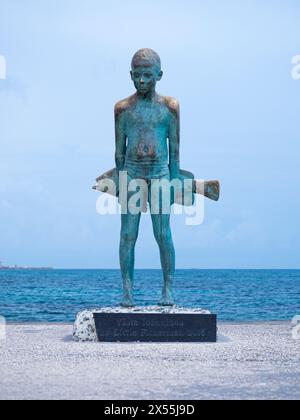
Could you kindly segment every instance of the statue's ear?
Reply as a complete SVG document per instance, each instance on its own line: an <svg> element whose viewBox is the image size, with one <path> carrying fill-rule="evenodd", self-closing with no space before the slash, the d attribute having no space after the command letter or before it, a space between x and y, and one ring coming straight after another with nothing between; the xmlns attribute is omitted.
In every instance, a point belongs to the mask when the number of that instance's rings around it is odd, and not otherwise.
<svg viewBox="0 0 300 420"><path fill-rule="evenodd" d="M162 78L164 73L162 72L164 71L160 71L157 78L157 81L160 81Z"/></svg>
<svg viewBox="0 0 300 420"><path fill-rule="evenodd" d="M133 73L134 72L130 71L131 78L133 81Z"/></svg>

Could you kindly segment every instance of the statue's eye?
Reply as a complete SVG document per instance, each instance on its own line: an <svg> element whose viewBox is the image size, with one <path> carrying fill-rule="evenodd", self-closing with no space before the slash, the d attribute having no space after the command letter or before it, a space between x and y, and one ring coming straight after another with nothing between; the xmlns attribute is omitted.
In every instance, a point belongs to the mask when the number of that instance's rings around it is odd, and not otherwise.
<svg viewBox="0 0 300 420"><path fill-rule="evenodd" d="M150 78L152 77L152 73L147 73L146 72L145 77Z"/></svg>
<svg viewBox="0 0 300 420"><path fill-rule="evenodd" d="M140 76L140 74L136 72L135 71L134 76L135 78L139 78Z"/></svg>

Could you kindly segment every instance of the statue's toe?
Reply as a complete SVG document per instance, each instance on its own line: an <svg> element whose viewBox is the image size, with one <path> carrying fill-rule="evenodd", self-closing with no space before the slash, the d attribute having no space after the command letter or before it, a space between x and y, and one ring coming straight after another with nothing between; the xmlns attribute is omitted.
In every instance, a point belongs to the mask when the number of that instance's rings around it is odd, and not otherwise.
<svg viewBox="0 0 300 420"><path fill-rule="evenodd" d="M130 308L135 306L134 302L132 298L126 297L127 298L123 298L123 300L121 306L125 308Z"/></svg>
<svg viewBox="0 0 300 420"><path fill-rule="evenodd" d="M169 296L170 297L167 297L163 296L160 301L159 304L159 306L171 307L175 306L175 303L173 298Z"/></svg>

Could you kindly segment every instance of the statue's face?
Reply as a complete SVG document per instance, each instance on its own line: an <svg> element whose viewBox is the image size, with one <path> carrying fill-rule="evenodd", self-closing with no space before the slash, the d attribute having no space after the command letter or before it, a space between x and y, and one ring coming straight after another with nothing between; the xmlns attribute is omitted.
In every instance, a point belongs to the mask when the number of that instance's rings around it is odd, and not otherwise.
<svg viewBox="0 0 300 420"><path fill-rule="evenodd" d="M143 66L137 66L132 69L131 74L132 79L134 83L135 88L137 89L138 93L145 95L150 92L154 90L157 82L162 79L163 72L158 69L154 66L149 67Z"/></svg>

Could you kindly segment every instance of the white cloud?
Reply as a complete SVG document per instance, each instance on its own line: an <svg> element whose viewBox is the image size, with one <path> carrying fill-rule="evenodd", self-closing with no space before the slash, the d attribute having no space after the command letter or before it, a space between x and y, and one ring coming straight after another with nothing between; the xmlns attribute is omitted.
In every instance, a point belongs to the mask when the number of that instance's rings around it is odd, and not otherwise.
<svg viewBox="0 0 300 420"><path fill-rule="evenodd" d="M6 80L6 58L2 55L0 55L0 80Z"/></svg>
<svg viewBox="0 0 300 420"><path fill-rule="evenodd" d="M295 80L300 80L300 55L293 56L292 63L294 66L292 69L292 78Z"/></svg>

